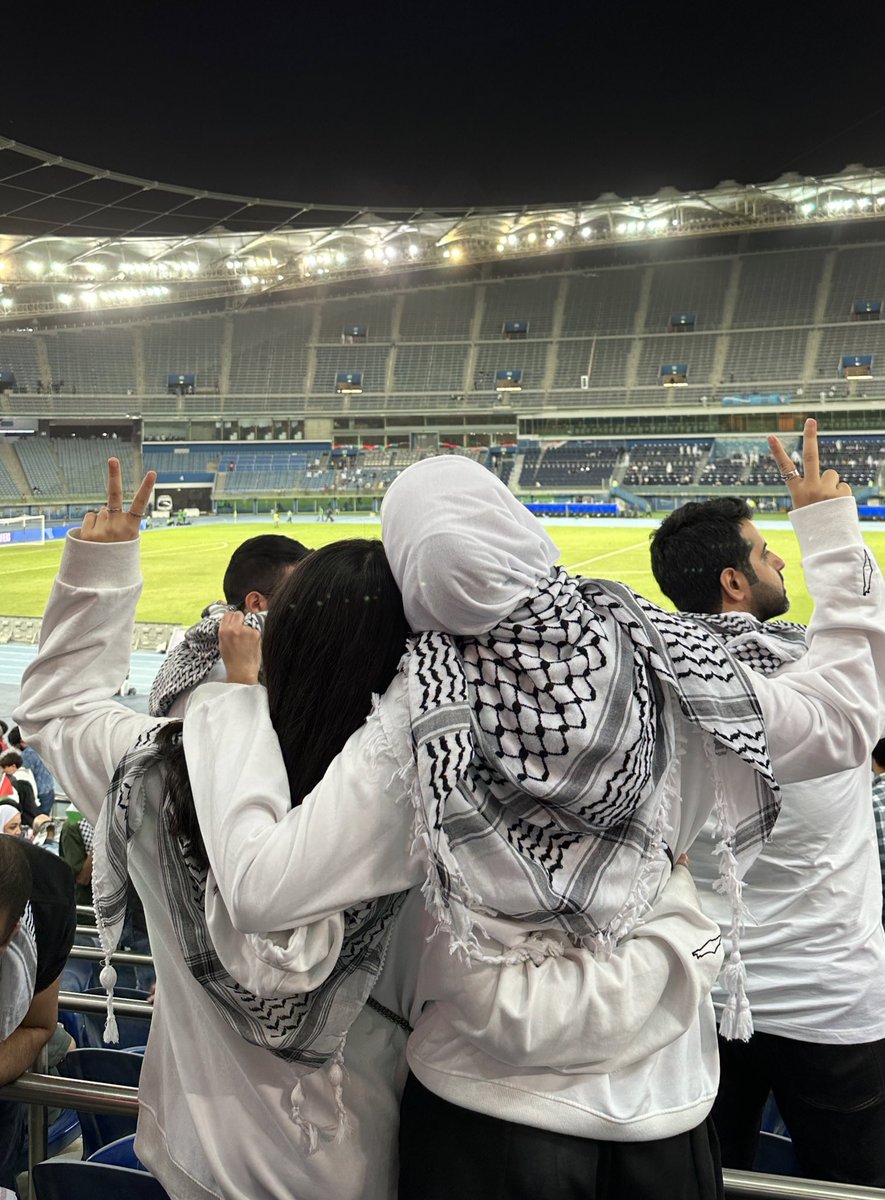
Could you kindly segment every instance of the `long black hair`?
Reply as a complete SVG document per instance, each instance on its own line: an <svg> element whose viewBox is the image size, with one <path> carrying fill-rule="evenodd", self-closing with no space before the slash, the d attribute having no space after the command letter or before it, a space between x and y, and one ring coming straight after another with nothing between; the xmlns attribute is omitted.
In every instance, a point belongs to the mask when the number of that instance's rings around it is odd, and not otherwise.
<svg viewBox="0 0 885 1200"><path fill-rule="evenodd" d="M394 677L409 631L399 593L379 540L347 539L328 545L306 557L275 592L263 634L262 657L271 719L278 736L287 770L292 804L298 805L323 776L334 757L369 715L373 694L383 694ZM193 801L181 737L181 721L166 724L156 739L163 750L166 773L165 800L172 833L180 838L203 867L208 865Z"/></svg>
<svg viewBox="0 0 885 1200"><path fill-rule="evenodd" d="M328 765L369 714L373 694L383 695L394 676L409 633L400 596L379 540L349 539L330 544L308 556L279 588L267 618L263 641L263 662L270 714L287 767L292 804L299 804L324 775Z"/></svg>

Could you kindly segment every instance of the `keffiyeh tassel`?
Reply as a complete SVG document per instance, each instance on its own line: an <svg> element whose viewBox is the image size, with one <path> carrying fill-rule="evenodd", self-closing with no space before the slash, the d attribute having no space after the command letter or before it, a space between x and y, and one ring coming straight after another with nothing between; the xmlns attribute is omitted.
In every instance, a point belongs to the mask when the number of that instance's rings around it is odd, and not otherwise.
<svg viewBox="0 0 885 1200"><path fill-rule="evenodd" d="M309 1157L317 1152L322 1142L340 1145L350 1136L351 1128L343 1094L347 1074L344 1065L344 1041L330 1058L326 1071L326 1078L331 1088L336 1112L336 1123L334 1127L322 1127L305 1116L303 1109L305 1098L302 1080L298 1080L292 1089L289 1099L291 1119L301 1134L303 1151Z"/></svg>
<svg viewBox="0 0 885 1200"><path fill-rule="evenodd" d="M110 953L107 952L99 979L101 986L106 989L106 1008L107 1014L103 1037L104 1043L115 1045L119 1043L119 1034L113 1005L114 999L114 988L117 982L117 973L110 961Z"/></svg>
<svg viewBox="0 0 885 1200"><path fill-rule="evenodd" d="M729 932L731 950L721 978L726 1000L720 1022L720 1034L726 1040L748 1041L754 1032L751 1009L746 991L746 968L740 953L740 944L748 911L742 897L743 885L738 876L737 863L733 850L735 831L728 820L721 778L716 768L715 752L708 741L705 746L713 774L718 843L714 852L719 858L719 878L714 886L716 890L725 895L729 902L731 917Z"/></svg>

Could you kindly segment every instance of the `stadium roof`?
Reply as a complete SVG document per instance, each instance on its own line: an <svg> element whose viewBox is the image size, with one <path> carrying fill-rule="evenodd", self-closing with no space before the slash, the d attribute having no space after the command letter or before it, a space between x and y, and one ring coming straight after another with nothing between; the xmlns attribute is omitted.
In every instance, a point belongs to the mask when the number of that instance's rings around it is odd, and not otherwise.
<svg viewBox="0 0 885 1200"><path fill-rule="evenodd" d="M514 258L523 259L597 246L851 220L861 222L885 216L885 170L855 164L834 175L817 178L786 174L768 184L746 185L730 180L702 193L663 188L654 196L626 199L607 192L594 200L537 207L412 209L377 209L226 194L146 180L83 164L0 138L0 317L10 321L36 315L113 312L132 317L132 310L162 304L268 296L329 283L430 269L445 272L456 266Z"/></svg>

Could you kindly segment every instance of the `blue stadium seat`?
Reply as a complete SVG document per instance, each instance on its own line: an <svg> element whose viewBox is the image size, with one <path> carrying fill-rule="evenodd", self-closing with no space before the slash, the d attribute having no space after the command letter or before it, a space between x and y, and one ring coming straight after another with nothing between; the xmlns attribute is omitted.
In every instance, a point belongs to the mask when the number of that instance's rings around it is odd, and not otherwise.
<svg viewBox="0 0 885 1200"><path fill-rule="evenodd" d="M135 1134L130 1134L101 1147L87 1158L87 1162L100 1163L146 1172L147 1168L142 1164L135 1151L134 1146Z"/></svg>
<svg viewBox="0 0 885 1200"><path fill-rule="evenodd" d="M33 1170L33 1179L37 1200L130 1200L171 1200L155 1177L143 1171L105 1164L62 1160L50 1160L36 1165Z"/></svg>
<svg viewBox="0 0 885 1200"><path fill-rule="evenodd" d="M762 1130L760 1134L753 1166L754 1171L768 1174L795 1177L801 1177L802 1173L789 1137Z"/></svg>
<svg viewBox="0 0 885 1200"><path fill-rule="evenodd" d="M108 1083L137 1088L143 1063L143 1055L122 1050L87 1048L70 1052L59 1066L60 1072L67 1077L80 1080ZM83 1141L83 1155L88 1158L103 1146L135 1133L136 1118L123 1115L79 1112Z"/></svg>

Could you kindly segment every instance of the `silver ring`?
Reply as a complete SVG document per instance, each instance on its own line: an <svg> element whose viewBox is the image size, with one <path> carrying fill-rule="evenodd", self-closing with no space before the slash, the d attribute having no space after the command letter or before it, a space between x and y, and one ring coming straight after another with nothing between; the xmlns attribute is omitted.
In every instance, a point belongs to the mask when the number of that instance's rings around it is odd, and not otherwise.
<svg viewBox="0 0 885 1200"><path fill-rule="evenodd" d="M107 511L110 513L119 513L123 511L122 508L116 508L107 506Z"/></svg>
<svg viewBox="0 0 885 1200"><path fill-rule="evenodd" d="M129 513L136 516L137 518L142 519L147 515L143 512L139 513L132 508L130 508Z"/></svg>
<svg viewBox="0 0 885 1200"><path fill-rule="evenodd" d="M786 473L782 473L782 478L784 482L788 482L795 478L801 478L801 474L799 470L794 468L790 471Z"/></svg>

